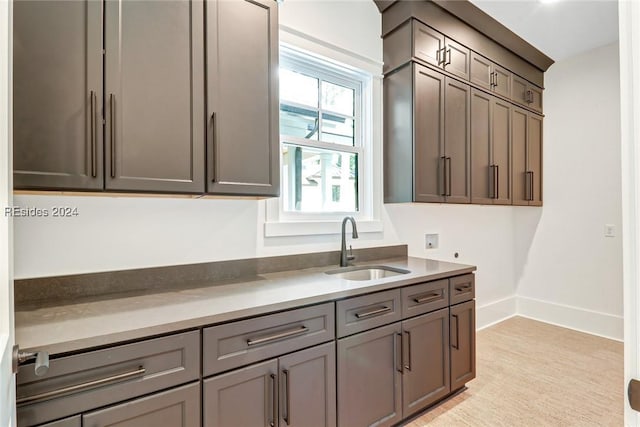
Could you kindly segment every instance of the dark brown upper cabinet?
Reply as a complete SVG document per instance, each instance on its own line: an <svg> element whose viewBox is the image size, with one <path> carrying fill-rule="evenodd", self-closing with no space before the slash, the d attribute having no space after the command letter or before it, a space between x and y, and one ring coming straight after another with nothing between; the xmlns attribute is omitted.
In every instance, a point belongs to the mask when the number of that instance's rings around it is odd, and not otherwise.
<svg viewBox="0 0 640 427"><path fill-rule="evenodd" d="M511 100L517 103L542 114L542 102L543 90L530 82L514 74L512 80L512 93Z"/></svg>
<svg viewBox="0 0 640 427"><path fill-rule="evenodd" d="M477 89L472 89L471 98L471 142L473 154L471 161L471 186L472 190L471 201L478 204L511 204L511 106L508 102Z"/></svg>
<svg viewBox="0 0 640 427"><path fill-rule="evenodd" d="M13 45L14 53L13 88L14 188L19 189L98 190L103 189L102 88L103 83L102 24L103 3L99 1L24 1L14 1L14 34Z"/></svg>
<svg viewBox="0 0 640 427"><path fill-rule="evenodd" d="M430 68L415 63L385 77L385 144L384 148L385 162L385 192L384 197L386 202L403 202L407 201L469 203L471 198L470 185L470 134L469 130L470 116L470 86L448 77ZM408 168L406 164L413 164L413 168Z"/></svg>
<svg viewBox="0 0 640 427"><path fill-rule="evenodd" d="M105 10L105 140L106 190L204 193L204 126L204 52L203 1L170 1L152 2L107 0Z"/></svg>
<svg viewBox="0 0 640 427"><path fill-rule="evenodd" d="M512 139L513 161L512 171L513 205L523 205L542 206L542 117L517 107L512 107Z"/></svg>
<svg viewBox="0 0 640 427"><path fill-rule="evenodd" d="M499 95L509 98L511 95L511 87L512 73L484 57L474 52L471 52L470 71L470 81Z"/></svg>
<svg viewBox="0 0 640 427"><path fill-rule="evenodd" d="M278 22L277 3L272 0L239 0L235 1L211 0L206 3L207 41L206 68L207 76L207 193L267 196L277 196L279 192L279 98L277 72L278 64Z"/></svg>

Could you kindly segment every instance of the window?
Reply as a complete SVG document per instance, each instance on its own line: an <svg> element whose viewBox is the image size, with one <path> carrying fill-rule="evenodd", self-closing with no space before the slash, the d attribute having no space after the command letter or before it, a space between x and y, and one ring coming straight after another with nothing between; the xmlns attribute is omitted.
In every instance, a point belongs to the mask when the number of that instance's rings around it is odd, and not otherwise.
<svg viewBox="0 0 640 427"><path fill-rule="evenodd" d="M280 126L282 175L281 206L283 214L358 213L363 203L363 170L366 145L363 135L364 117L363 94L369 77L364 73L281 46L279 79L280 89Z"/></svg>

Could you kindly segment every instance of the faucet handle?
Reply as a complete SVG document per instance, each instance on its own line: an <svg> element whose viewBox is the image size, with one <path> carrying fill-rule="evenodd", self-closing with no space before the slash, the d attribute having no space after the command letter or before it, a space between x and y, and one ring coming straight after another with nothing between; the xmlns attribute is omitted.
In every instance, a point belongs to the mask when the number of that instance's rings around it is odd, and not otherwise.
<svg viewBox="0 0 640 427"><path fill-rule="evenodd" d="M356 258L355 254L354 256L353 253L352 247L353 246L349 245L349 254L347 256L347 260L350 261L355 260Z"/></svg>

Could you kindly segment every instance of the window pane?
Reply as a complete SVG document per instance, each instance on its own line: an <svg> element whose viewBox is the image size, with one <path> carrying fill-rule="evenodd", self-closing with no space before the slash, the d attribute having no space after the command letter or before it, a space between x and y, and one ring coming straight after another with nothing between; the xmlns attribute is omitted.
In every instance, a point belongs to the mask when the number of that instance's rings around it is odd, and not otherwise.
<svg viewBox="0 0 640 427"><path fill-rule="evenodd" d="M353 120L338 116L325 113L322 114L322 132L321 141L352 146L354 145L354 124Z"/></svg>
<svg viewBox="0 0 640 427"><path fill-rule="evenodd" d="M354 114L354 90L349 88L348 88L324 81L322 83L322 109L336 112L341 114L353 116Z"/></svg>
<svg viewBox="0 0 640 427"><path fill-rule="evenodd" d="M318 79L301 74L284 68L280 68L279 73L280 97L281 102L287 101L318 108Z"/></svg>
<svg viewBox="0 0 640 427"><path fill-rule="evenodd" d="M283 144L282 158L283 180L282 194L284 211L311 212L356 212L358 208L357 154Z"/></svg>
<svg viewBox="0 0 640 427"><path fill-rule="evenodd" d="M281 104L280 109L280 134L287 135L308 139L317 140L318 138L318 112L313 110L290 106L285 104Z"/></svg>

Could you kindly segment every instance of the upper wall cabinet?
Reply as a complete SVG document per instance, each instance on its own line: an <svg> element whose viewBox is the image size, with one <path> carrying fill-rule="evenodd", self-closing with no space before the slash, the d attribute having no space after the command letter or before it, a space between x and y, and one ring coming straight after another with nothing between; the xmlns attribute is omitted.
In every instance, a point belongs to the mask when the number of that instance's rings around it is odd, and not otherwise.
<svg viewBox="0 0 640 427"><path fill-rule="evenodd" d="M513 86L511 99L515 102L523 106L527 107L540 113L542 112L542 89L522 78L516 75L513 75Z"/></svg>
<svg viewBox="0 0 640 427"><path fill-rule="evenodd" d="M105 36L106 170L106 190L188 192L200 193L204 192L204 60L203 5L201 1L108 1L105 10Z"/></svg>
<svg viewBox="0 0 640 427"><path fill-rule="evenodd" d="M129 1L125 0L83 1L52 0L48 1L17 0L15 4L14 47L14 155L16 189L73 190L274 196L279 192L278 88L277 81L278 50L277 3L271 0L234 0Z"/></svg>
<svg viewBox="0 0 640 427"><path fill-rule="evenodd" d="M92 189L99 190L103 188L103 148L101 111L103 99L102 13L104 5L99 1L23 1L14 1L14 55L13 90L14 184L16 188L31 189Z"/></svg>
<svg viewBox="0 0 640 427"><path fill-rule="evenodd" d="M512 73L502 67L474 52L471 52L470 81L484 88L494 92L499 95L509 98L511 95L511 87Z"/></svg>
<svg viewBox="0 0 640 427"><path fill-rule="evenodd" d="M278 24L277 3L272 0L213 0L206 3L207 39L207 130L208 166L207 192L222 194L240 194L274 196L279 195L279 131L278 108L279 98L277 72L278 62Z"/></svg>

